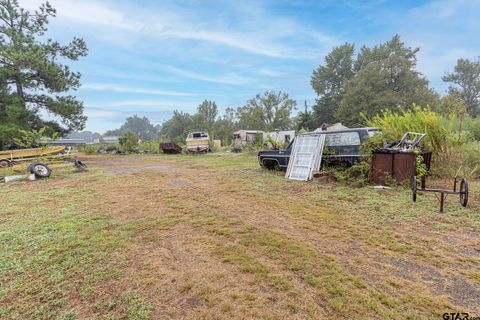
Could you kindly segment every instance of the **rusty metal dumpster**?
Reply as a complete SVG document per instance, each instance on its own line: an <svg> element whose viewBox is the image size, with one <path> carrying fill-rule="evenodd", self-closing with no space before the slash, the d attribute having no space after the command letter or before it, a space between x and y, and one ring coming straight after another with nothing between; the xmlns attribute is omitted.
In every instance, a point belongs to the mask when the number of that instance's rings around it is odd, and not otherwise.
<svg viewBox="0 0 480 320"><path fill-rule="evenodd" d="M417 175L416 160L417 155L413 152L391 151L388 152L378 151L373 154L371 166L371 182L375 184L385 185L388 179L395 179L398 183L402 183L411 179L411 177ZM426 165L427 173L430 169L431 158L432 152L421 152L419 155L423 157L423 163Z"/></svg>

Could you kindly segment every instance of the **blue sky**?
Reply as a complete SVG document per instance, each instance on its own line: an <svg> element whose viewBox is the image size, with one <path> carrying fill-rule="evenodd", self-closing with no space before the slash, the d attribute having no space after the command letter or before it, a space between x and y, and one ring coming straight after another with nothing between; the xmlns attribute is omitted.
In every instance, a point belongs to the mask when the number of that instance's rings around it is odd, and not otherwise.
<svg viewBox="0 0 480 320"><path fill-rule="evenodd" d="M57 18L51 21L48 36L66 42L74 36L84 37L89 48L89 56L71 66L81 72L83 87L75 94L84 101L86 114L89 118L86 129L100 132L119 127L127 116L134 114L145 115L156 124L168 119L175 109L193 113L203 99L215 100L221 112L226 108L240 106L257 93L272 89L285 91L302 106L305 99L311 105L316 97L309 83L312 70L323 62L324 57L334 46L347 42L370 46L388 40L397 32L408 46L420 47L417 69L423 73L438 92L444 93L447 87L441 80L442 74L452 69L459 57L475 58L480 55L480 0L402 1L371 0L367 1L312 1L308 0L208 1L186 0L175 1L131 0L49 0L57 10ZM32 9L42 0L19 0L22 6Z"/></svg>

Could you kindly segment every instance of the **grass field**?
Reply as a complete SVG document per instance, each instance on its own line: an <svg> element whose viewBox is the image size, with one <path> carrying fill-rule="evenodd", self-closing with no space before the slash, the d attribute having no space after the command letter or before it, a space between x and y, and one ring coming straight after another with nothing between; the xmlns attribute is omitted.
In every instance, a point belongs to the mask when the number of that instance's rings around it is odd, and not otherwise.
<svg viewBox="0 0 480 320"><path fill-rule="evenodd" d="M444 312L467 312L480 317L480 181L470 181L471 194L469 208L461 208L456 197L449 197L445 214L438 214L438 204L433 194L420 195L417 204L411 203L409 190L401 188L387 190L285 180L282 173L261 170L254 156L243 154L210 154L197 156L83 156L90 170L83 173L72 173L64 169L48 180L0 185L0 319L333 319L441 319Z"/></svg>

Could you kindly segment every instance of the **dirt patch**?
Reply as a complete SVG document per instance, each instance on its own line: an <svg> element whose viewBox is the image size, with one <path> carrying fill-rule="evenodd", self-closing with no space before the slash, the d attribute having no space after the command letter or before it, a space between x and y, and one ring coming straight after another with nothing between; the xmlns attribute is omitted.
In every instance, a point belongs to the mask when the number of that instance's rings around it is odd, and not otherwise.
<svg viewBox="0 0 480 320"><path fill-rule="evenodd" d="M385 279L392 276L406 280L414 284L418 284L423 286L434 295L439 296L448 296L454 304L468 308L472 312L480 312L480 285L472 283L462 276L458 275L447 275L443 272L435 267L424 263L420 263L414 260L408 260L391 256L376 255L372 257L375 263L371 264L369 269L365 270L356 270L361 274L365 275L374 283L382 282ZM380 273L383 278L377 278ZM372 269L377 271L372 273ZM377 275L376 279L373 274Z"/></svg>
<svg viewBox="0 0 480 320"><path fill-rule="evenodd" d="M171 171L174 167L167 165L147 165L139 163L138 164L133 163L129 164L125 164L121 166L117 165L114 165L106 167L105 170L108 173L118 175L127 175L139 172L148 171L162 172L165 173Z"/></svg>
<svg viewBox="0 0 480 320"><path fill-rule="evenodd" d="M181 178L173 178L175 179L170 179L168 183L169 183L170 186L175 187L183 187L188 186L192 184L190 180L189 179Z"/></svg>

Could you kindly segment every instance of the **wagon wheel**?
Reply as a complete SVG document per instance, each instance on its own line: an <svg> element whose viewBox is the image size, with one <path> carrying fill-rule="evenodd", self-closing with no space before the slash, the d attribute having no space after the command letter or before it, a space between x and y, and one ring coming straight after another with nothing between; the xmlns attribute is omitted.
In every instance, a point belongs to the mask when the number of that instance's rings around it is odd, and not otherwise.
<svg viewBox="0 0 480 320"><path fill-rule="evenodd" d="M411 184L412 198L413 202L416 202L417 194L417 180L416 176L412 176L411 180Z"/></svg>
<svg viewBox="0 0 480 320"><path fill-rule="evenodd" d="M7 159L0 159L0 168L6 168L11 166L11 161Z"/></svg>
<svg viewBox="0 0 480 320"><path fill-rule="evenodd" d="M29 166L29 171L34 174L35 174L36 177L42 178L46 178L50 176L52 172L50 168L46 165L41 163L35 163Z"/></svg>
<svg viewBox="0 0 480 320"><path fill-rule="evenodd" d="M468 192L469 194L468 186L468 182L466 178L464 178L461 180L460 189L460 204L464 207L466 207L468 202Z"/></svg>

